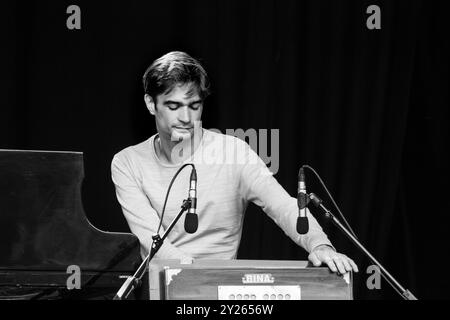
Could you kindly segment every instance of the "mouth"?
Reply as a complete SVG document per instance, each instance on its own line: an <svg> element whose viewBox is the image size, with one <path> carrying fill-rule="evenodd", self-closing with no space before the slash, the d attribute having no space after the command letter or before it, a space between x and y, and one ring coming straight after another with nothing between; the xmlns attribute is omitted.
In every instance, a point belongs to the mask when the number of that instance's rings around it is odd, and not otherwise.
<svg viewBox="0 0 450 320"><path fill-rule="evenodd" d="M190 130L193 128L191 127L180 127L176 126L178 127L174 127L175 129L186 130Z"/></svg>

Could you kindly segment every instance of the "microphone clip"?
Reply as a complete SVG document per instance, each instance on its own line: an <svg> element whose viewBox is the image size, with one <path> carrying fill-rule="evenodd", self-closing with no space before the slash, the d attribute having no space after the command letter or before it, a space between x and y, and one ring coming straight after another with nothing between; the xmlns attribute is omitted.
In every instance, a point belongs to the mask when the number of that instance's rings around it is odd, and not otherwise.
<svg viewBox="0 0 450 320"><path fill-rule="evenodd" d="M187 210L192 207L192 202L190 198L183 200L183 202L181 206L181 207L184 211Z"/></svg>
<svg viewBox="0 0 450 320"><path fill-rule="evenodd" d="M308 207L309 204L311 200L308 194L306 193L299 193L298 196L297 200L297 204L299 209L303 209L307 207Z"/></svg>

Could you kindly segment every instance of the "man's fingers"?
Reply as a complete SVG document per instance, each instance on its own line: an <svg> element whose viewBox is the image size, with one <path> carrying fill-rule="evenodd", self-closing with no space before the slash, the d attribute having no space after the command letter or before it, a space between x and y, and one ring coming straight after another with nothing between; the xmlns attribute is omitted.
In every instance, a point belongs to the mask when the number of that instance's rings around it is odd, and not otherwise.
<svg viewBox="0 0 450 320"><path fill-rule="evenodd" d="M335 262L330 258L329 258L325 260L325 262L328 266L333 272L337 272L339 270L336 267Z"/></svg>
<svg viewBox="0 0 450 320"><path fill-rule="evenodd" d="M314 252L310 254L308 258L312 262L314 266L320 266L323 262L329 267L332 272L337 272L341 274L345 274L352 271L358 272L358 268L354 261L345 255L334 252L322 251L317 251L319 252Z"/></svg>
<svg viewBox="0 0 450 320"><path fill-rule="evenodd" d="M341 258L345 268L348 272L353 270L354 272L358 272L358 268L354 261L346 256L347 255L341 255Z"/></svg>
<svg viewBox="0 0 450 320"><path fill-rule="evenodd" d="M357 266L355 262L351 259L349 257L349 260L348 258L349 262L351 265L353 269L353 271L357 272L359 271Z"/></svg>
<svg viewBox="0 0 450 320"><path fill-rule="evenodd" d="M352 271L352 267L350 263L348 258L347 257L343 257L342 262L347 272L348 272Z"/></svg>
<svg viewBox="0 0 450 320"><path fill-rule="evenodd" d="M345 274L347 272L344 265L342 261L339 257L335 257L333 260L340 274Z"/></svg>
<svg viewBox="0 0 450 320"><path fill-rule="evenodd" d="M183 256L185 257L181 257L180 260L180 264L192 264L194 259L191 257Z"/></svg>
<svg viewBox="0 0 450 320"><path fill-rule="evenodd" d="M322 263L315 253L313 253L309 255L309 259L313 264L313 265L317 267L321 265Z"/></svg>

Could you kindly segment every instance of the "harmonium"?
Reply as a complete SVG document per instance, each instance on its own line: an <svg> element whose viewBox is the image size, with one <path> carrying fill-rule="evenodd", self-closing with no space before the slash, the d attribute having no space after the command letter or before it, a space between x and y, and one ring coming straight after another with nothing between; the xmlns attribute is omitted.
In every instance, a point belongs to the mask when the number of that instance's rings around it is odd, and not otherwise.
<svg viewBox="0 0 450 320"><path fill-rule="evenodd" d="M349 300L353 300L352 285L352 273L339 275L330 271L328 267L313 267L306 261L251 260L205 260L195 260L193 264L181 264L179 260L154 260L150 262L148 275L149 285L149 300Z"/></svg>

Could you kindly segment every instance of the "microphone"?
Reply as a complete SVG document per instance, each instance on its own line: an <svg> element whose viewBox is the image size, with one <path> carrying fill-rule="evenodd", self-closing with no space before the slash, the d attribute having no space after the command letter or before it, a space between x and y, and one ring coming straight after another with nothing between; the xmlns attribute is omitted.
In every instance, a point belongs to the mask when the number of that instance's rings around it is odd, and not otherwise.
<svg viewBox="0 0 450 320"><path fill-rule="evenodd" d="M189 199L191 203L185 218L185 222L184 226L186 232L191 234L196 232L198 227L198 217L196 213L197 201L197 177L196 170L194 167L191 172L190 180Z"/></svg>
<svg viewBox="0 0 450 320"><path fill-rule="evenodd" d="M308 219L306 213L306 209L308 202L308 197L306 191L305 175L303 167L299 168L298 181L298 193L297 202L299 210L299 215L297 219L297 224L296 229L299 234L306 234L309 228L309 224Z"/></svg>

